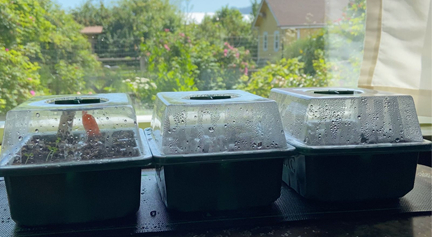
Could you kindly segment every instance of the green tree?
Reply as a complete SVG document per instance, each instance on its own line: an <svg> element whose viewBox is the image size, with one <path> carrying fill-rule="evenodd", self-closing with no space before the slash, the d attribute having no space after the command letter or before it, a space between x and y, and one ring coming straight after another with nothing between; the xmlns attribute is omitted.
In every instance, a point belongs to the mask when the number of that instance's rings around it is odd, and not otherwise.
<svg viewBox="0 0 432 237"><path fill-rule="evenodd" d="M327 31L325 35L325 50L327 60L335 66L329 71L335 79L333 81L333 85L342 86L347 86L356 87L357 85L361 65L363 56L363 50L365 30L366 4L366 0L350 0L347 6L342 13L342 17L332 22L327 22Z"/></svg>
<svg viewBox="0 0 432 237"><path fill-rule="evenodd" d="M156 33L164 29L168 29L174 31L181 27L181 16L178 10L175 6L170 4L168 0L145 0L141 1L133 0L121 0L108 7L101 2L97 5L93 4L91 0L88 0L77 8L72 10L72 14L77 22L85 26L90 26L99 25L103 26L103 33L96 37L97 42L95 52L100 57L140 57L140 52L139 47L142 42L154 40Z"/></svg>
<svg viewBox="0 0 432 237"><path fill-rule="evenodd" d="M26 100L33 95L39 93L40 87L39 86L40 82L38 73L39 65L29 59L40 53L40 48L39 44L34 42L39 42L48 38L46 32L49 27L49 23L43 19L45 12L40 6L37 1L27 1L13 2L2 0L0 2L0 114L2 114Z"/></svg>
<svg viewBox="0 0 432 237"><path fill-rule="evenodd" d="M226 42L237 48L243 48L251 53L252 57L256 57L256 51L258 44L258 39L256 35L252 30L251 21L243 19L243 15L236 9L231 9L227 6L224 6L212 16L206 16L200 24L191 26L194 37L204 39L212 44L219 44L221 45Z"/></svg>
<svg viewBox="0 0 432 237"><path fill-rule="evenodd" d="M49 93L73 93L84 88L83 74L100 65L91 54L89 42L79 33L81 26L73 21L72 17L48 0L28 0L10 1L0 0L0 7L0 113L3 113L34 95Z"/></svg>
<svg viewBox="0 0 432 237"><path fill-rule="evenodd" d="M258 0L250 0L250 3L252 7L251 17L252 21L253 22L257 16L259 12L257 11L259 11L260 3Z"/></svg>
<svg viewBox="0 0 432 237"><path fill-rule="evenodd" d="M251 22L247 21L243 19L243 15L236 9L231 9L227 6L223 6L220 10L216 11L213 16L206 16L200 24L196 26L194 34L198 37L203 37L212 42L217 42L218 39L220 43L221 42L228 42L232 45L235 45L235 38L252 38L253 36Z"/></svg>
<svg viewBox="0 0 432 237"><path fill-rule="evenodd" d="M142 44L142 49L147 59L147 71L144 77L129 78L123 81L134 91L138 98L141 98L144 104L151 104L155 94L161 91L175 91L208 90L233 89L239 82L239 78L243 75L248 73L249 68L253 67L250 54L247 50L235 48L227 42L221 45L217 44L213 44L203 39L189 37L182 32L178 32L162 31L157 34L158 41L150 41Z"/></svg>
<svg viewBox="0 0 432 237"><path fill-rule="evenodd" d="M314 76L316 73L314 66L314 61L318 60L320 54L316 53L317 50L324 51L324 47L325 43L324 38L325 30L319 30L314 34L302 39L297 40L290 44L284 49L283 56L288 59L294 58L298 58L299 62L304 63L304 73Z"/></svg>
<svg viewBox="0 0 432 237"><path fill-rule="evenodd" d="M82 26L75 22L72 16L66 13L55 4L48 0L38 0L45 11L44 17L50 22L50 29L48 32L48 38L40 43L41 47L41 54L34 59L39 61L41 66L40 75L41 73L41 84L45 87L49 89L48 93L63 94L69 94L84 90L87 90L85 86L84 75L93 71L101 66L96 59L91 53L90 45L88 41L80 32Z"/></svg>

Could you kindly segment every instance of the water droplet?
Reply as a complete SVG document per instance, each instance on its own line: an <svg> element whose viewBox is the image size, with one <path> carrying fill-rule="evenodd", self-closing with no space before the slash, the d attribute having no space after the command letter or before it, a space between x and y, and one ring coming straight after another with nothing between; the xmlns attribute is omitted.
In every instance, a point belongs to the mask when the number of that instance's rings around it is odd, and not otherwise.
<svg viewBox="0 0 432 237"><path fill-rule="evenodd" d="M361 117L362 116L358 115L358 119L361 119Z"/></svg>
<svg viewBox="0 0 432 237"><path fill-rule="evenodd" d="M214 128L213 127L209 127L209 132L212 132L210 133L214 132Z"/></svg>
<svg viewBox="0 0 432 237"><path fill-rule="evenodd" d="M262 142L260 142L257 144L257 148L260 149L262 148Z"/></svg>
<svg viewBox="0 0 432 237"><path fill-rule="evenodd" d="M40 117L40 114L38 113L36 113L36 117Z"/></svg>
<svg viewBox="0 0 432 237"><path fill-rule="evenodd" d="M37 129L35 129L35 133L38 133L40 131Z"/></svg>
<svg viewBox="0 0 432 237"><path fill-rule="evenodd" d="M19 136L18 139L20 141L24 138L21 136Z"/></svg>
<svg viewBox="0 0 432 237"><path fill-rule="evenodd" d="M224 127L227 128L227 124L225 124Z"/></svg>
<svg viewBox="0 0 432 237"><path fill-rule="evenodd" d="M109 117L106 117L107 120L109 120Z"/></svg>
<svg viewBox="0 0 432 237"><path fill-rule="evenodd" d="M395 141L397 143L401 140L398 138L396 138Z"/></svg>

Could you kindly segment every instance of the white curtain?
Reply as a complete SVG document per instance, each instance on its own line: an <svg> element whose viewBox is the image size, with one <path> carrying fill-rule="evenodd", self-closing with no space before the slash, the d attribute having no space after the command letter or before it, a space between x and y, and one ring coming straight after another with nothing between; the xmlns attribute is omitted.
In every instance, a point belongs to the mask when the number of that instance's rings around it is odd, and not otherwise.
<svg viewBox="0 0 432 237"><path fill-rule="evenodd" d="M358 83L358 87L375 89L385 91L407 94L411 95L414 99L418 115L427 118L432 118L432 76L431 72L432 64L431 58L432 54L431 47L431 10L432 6L430 0L367 0L367 14L364 52L362 66Z"/></svg>

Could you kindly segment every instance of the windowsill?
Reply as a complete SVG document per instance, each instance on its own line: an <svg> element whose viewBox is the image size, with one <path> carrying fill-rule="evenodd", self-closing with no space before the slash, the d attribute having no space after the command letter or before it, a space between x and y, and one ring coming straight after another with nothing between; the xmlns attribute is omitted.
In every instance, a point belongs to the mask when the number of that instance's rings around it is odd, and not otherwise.
<svg viewBox="0 0 432 237"><path fill-rule="evenodd" d="M423 137L431 137L432 135L432 117L428 117L420 116L418 118L420 124Z"/></svg>

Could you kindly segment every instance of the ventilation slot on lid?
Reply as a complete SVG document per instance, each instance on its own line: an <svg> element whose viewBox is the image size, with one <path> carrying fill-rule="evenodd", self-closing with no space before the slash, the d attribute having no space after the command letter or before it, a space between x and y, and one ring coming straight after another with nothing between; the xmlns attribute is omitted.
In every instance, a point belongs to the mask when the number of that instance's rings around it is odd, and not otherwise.
<svg viewBox="0 0 432 237"><path fill-rule="evenodd" d="M225 99L229 99L233 98L231 96L217 95L209 95L207 96L194 96L189 98L189 99L194 100L214 100Z"/></svg>

